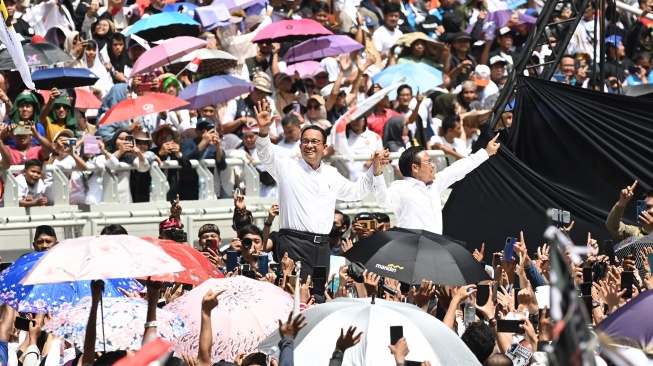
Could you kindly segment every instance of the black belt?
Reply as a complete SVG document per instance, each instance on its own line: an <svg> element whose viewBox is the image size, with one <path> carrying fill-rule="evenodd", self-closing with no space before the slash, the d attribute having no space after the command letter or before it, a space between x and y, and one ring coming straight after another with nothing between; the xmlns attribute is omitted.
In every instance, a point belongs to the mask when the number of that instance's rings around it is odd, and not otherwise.
<svg viewBox="0 0 653 366"><path fill-rule="evenodd" d="M315 244L321 244L328 243L329 239L328 235L321 235L305 232L289 229L280 229L279 234L285 235L298 238L303 239Z"/></svg>

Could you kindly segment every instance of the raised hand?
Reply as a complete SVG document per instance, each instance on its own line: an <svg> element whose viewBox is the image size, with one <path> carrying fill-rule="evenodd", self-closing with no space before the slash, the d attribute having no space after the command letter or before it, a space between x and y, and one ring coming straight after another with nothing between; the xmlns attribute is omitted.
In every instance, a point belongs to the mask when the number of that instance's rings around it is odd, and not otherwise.
<svg viewBox="0 0 653 366"><path fill-rule="evenodd" d="M428 310L428 306L430 301L434 296L436 291L432 281L423 280L418 291L415 286L411 287L411 294L414 300L417 307L421 308L426 311Z"/></svg>
<svg viewBox="0 0 653 366"><path fill-rule="evenodd" d="M214 290L209 290L204 296L202 300L202 312L210 314L212 310L218 306L219 302L218 297L227 290L223 289L218 291Z"/></svg>
<svg viewBox="0 0 653 366"><path fill-rule="evenodd" d="M359 343L362 337L363 331L354 336L354 334L358 327L350 326L345 334L343 327L341 329L341 333L336 343L336 349L341 351L344 353L347 349L352 347Z"/></svg>
<svg viewBox="0 0 653 366"><path fill-rule="evenodd" d="M489 156L496 154L500 147L500 143L496 142L500 134L498 132L493 139L489 141L487 145L486 150Z"/></svg>
<svg viewBox="0 0 653 366"><path fill-rule="evenodd" d="M473 255L475 259L479 262L482 262L484 257L485 245L483 242L482 244L480 252L478 249L474 249Z"/></svg>
<svg viewBox="0 0 653 366"><path fill-rule="evenodd" d="M634 190L637 185L638 181L636 179L633 184L631 186L627 186L626 188L621 190L619 200L617 204L620 206L624 206L633 198L634 194Z"/></svg>
<svg viewBox="0 0 653 366"><path fill-rule="evenodd" d="M270 106L267 100L263 99L264 100L259 101L257 106L253 107L256 114L256 121L259 127L260 131L260 136L267 136L270 127L273 123L273 121L271 113Z"/></svg>
<svg viewBox="0 0 653 366"><path fill-rule="evenodd" d="M371 157L373 168L373 172L375 176L380 176L383 172L383 168L389 164L389 158L390 154L387 149L383 149L375 152Z"/></svg>
<svg viewBox="0 0 653 366"><path fill-rule="evenodd" d="M279 331L281 338L289 337L294 339L297 335L301 329L302 329L308 324L304 322L306 318L300 314L293 320L293 312L290 312L288 319L286 323L284 323L280 320L278 320L279 326Z"/></svg>

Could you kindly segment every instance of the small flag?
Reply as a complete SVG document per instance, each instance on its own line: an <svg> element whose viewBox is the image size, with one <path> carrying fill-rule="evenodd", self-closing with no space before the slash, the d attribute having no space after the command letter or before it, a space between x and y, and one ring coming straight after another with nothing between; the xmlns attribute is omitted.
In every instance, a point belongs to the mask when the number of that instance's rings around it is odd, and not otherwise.
<svg viewBox="0 0 653 366"><path fill-rule="evenodd" d="M35 86L31 78L31 73L25 58L22 48L22 46L11 23L7 24L8 13L3 0L0 0L0 10L2 14L2 24L0 27L0 40L6 47L27 88L34 90Z"/></svg>
<svg viewBox="0 0 653 366"><path fill-rule="evenodd" d="M198 70L201 63L201 59L197 57L196 56L186 67L187 69L194 73L196 73Z"/></svg>

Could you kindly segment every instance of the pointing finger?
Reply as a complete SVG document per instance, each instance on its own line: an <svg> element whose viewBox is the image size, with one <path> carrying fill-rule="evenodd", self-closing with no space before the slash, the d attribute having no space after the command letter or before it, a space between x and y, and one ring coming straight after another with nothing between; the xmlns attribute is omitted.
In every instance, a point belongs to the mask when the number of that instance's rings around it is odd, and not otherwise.
<svg viewBox="0 0 653 366"><path fill-rule="evenodd" d="M633 191L635 188L638 182L638 180L635 180L632 186L629 187L629 190Z"/></svg>
<svg viewBox="0 0 653 366"><path fill-rule="evenodd" d="M496 142L496 141L500 134L498 132L490 142Z"/></svg>

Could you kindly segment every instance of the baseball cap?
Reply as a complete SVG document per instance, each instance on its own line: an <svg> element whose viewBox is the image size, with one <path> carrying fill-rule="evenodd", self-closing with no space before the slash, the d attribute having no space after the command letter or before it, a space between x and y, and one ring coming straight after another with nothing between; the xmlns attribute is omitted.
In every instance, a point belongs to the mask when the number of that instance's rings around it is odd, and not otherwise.
<svg viewBox="0 0 653 366"><path fill-rule="evenodd" d="M492 66L497 63L502 63L507 64L507 60L501 56L497 55L490 58L489 63L490 66Z"/></svg>
<svg viewBox="0 0 653 366"><path fill-rule="evenodd" d="M61 135L65 136L69 138L74 138L75 136L73 131L69 129L65 129L63 130L62 130L57 133L56 134L53 140L56 141Z"/></svg>
<svg viewBox="0 0 653 366"><path fill-rule="evenodd" d="M488 85L490 81L490 68L486 65L482 64L478 64L475 68L475 81L477 85L477 86L484 87Z"/></svg>
<svg viewBox="0 0 653 366"><path fill-rule="evenodd" d="M196 129L199 130L204 130L212 128L208 126L214 126L214 125L213 121L208 118L204 117L198 117L196 125Z"/></svg>
<svg viewBox="0 0 653 366"><path fill-rule="evenodd" d="M271 87L271 82L270 78L267 74L258 72L253 78L252 83L255 86L253 87L268 94L272 94Z"/></svg>
<svg viewBox="0 0 653 366"><path fill-rule="evenodd" d="M621 45L622 41L622 37L617 35L612 35L608 37L605 40L606 45L612 46L614 47L618 47Z"/></svg>
<svg viewBox="0 0 653 366"><path fill-rule="evenodd" d="M507 26L505 27L500 28L498 32L499 32L499 36L503 36L512 32L512 30L508 27Z"/></svg>

